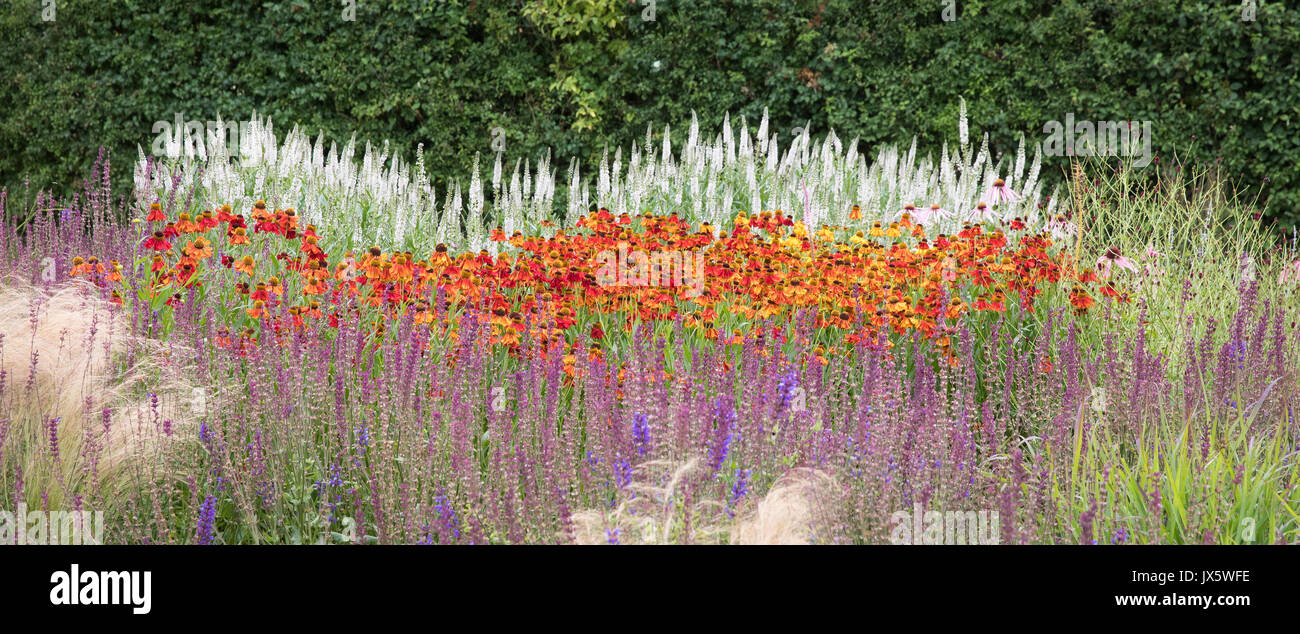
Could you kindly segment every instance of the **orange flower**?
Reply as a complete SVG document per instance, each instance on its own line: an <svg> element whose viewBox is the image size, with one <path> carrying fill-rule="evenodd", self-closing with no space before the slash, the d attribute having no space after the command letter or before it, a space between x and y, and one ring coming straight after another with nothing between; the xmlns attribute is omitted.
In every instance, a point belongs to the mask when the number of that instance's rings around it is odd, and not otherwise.
<svg viewBox="0 0 1300 634"><path fill-rule="evenodd" d="M213 255L212 246L204 237L200 236L188 243L184 249L185 255L198 259L203 259Z"/></svg>
<svg viewBox="0 0 1300 634"><path fill-rule="evenodd" d="M1076 285L1070 294L1070 302L1075 308L1076 314L1083 315L1093 305L1094 301L1093 299L1082 286Z"/></svg>
<svg viewBox="0 0 1300 634"><path fill-rule="evenodd" d="M176 232L185 233L196 233L202 231L202 230L198 223L194 222L189 213L181 212L178 217L178 220L175 225Z"/></svg>
<svg viewBox="0 0 1300 634"><path fill-rule="evenodd" d="M243 272L250 277L254 276L255 259L250 255L246 255L235 261L232 267L235 271Z"/></svg>
<svg viewBox="0 0 1300 634"><path fill-rule="evenodd" d="M144 247L155 251L166 251L172 248L171 243L166 240L162 231L155 231L149 239L145 240Z"/></svg>
<svg viewBox="0 0 1300 634"><path fill-rule="evenodd" d="M238 227L233 229L227 234L231 245L245 245L250 244L246 234L246 229L242 227Z"/></svg>

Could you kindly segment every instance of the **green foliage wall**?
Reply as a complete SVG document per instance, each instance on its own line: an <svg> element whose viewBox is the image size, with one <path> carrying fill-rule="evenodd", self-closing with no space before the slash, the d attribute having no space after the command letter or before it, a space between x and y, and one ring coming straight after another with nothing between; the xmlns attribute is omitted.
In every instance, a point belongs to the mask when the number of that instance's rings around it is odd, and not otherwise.
<svg viewBox="0 0 1300 634"><path fill-rule="evenodd" d="M43 0L0 0L0 183L15 188L29 174L34 185L73 192L101 145L111 149L123 184L137 143L148 149L156 120L246 118L255 109L285 126L296 122L340 141L355 130L360 141L391 139L408 158L424 142L428 167L442 186L447 178L467 178L474 152L491 153L494 127L504 129L508 156L532 156L551 146L560 165L573 155L592 165L603 148L643 140L648 123L680 127L695 109L707 131L729 111L755 124L766 106L785 142L789 129L810 120L815 134L833 127L843 139L861 135L866 149L919 136L924 151L956 137L958 97L966 97L974 130L990 132L994 151L1013 151L1019 135L1039 141L1045 122L1065 119L1153 121L1155 154L1217 164L1238 186L1268 201L1270 213L1286 225L1300 220L1300 11L1277 0L1256 0L1254 20L1243 20L1243 2L1195 0L951 0L953 21L943 20L950 0L425 0L358 0L354 21L345 21L346 1L57 0L54 21L42 21Z"/></svg>

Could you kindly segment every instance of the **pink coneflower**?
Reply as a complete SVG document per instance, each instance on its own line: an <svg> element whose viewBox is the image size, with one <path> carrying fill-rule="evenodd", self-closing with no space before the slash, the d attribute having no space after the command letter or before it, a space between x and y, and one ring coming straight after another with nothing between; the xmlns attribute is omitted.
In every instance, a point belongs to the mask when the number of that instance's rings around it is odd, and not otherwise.
<svg viewBox="0 0 1300 634"><path fill-rule="evenodd" d="M1110 275L1112 266L1117 266L1135 273L1137 270L1136 266L1128 259L1123 257L1119 248L1113 246L1108 248L1105 254L1097 260L1096 264L1101 274L1102 279L1108 279Z"/></svg>
<svg viewBox="0 0 1300 634"><path fill-rule="evenodd" d="M928 208L918 209L913 212L913 216L916 221L920 223L929 224L935 221L946 217L947 213L937 204L931 204Z"/></svg>
<svg viewBox="0 0 1300 634"><path fill-rule="evenodd" d="M992 207L981 201L970 211L972 218L975 222L991 222L999 219L995 214Z"/></svg>
<svg viewBox="0 0 1300 634"><path fill-rule="evenodd" d="M983 199L993 201L993 205L1010 202L1017 202L1021 200L1021 196L1006 186L1006 184L1003 179L996 179L988 190L984 194Z"/></svg>

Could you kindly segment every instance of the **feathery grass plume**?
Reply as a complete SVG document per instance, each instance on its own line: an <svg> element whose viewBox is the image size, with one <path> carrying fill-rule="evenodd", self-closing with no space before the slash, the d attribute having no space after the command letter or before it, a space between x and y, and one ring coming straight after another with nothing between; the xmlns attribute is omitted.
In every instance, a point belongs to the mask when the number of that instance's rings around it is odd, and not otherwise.
<svg viewBox="0 0 1300 634"><path fill-rule="evenodd" d="M73 504L74 496L101 502L126 488L133 468L156 463L165 438L187 428L188 412L159 405L157 393L184 394L184 386L174 381L163 346L132 335L126 320L91 284L75 281L41 289L11 276L0 282L0 385L0 404L6 423L0 466L0 480L8 493L31 504L48 504L52 509Z"/></svg>
<svg viewBox="0 0 1300 634"><path fill-rule="evenodd" d="M824 517L837 484L833 476L824 471L808 468L799 468L789 472L776 482L749 515L739 518L731 529L731 543L741 545L794 545L816 543L818 534L817 527L818 519ZM823 530L830 528L823 523Z"/></svg>

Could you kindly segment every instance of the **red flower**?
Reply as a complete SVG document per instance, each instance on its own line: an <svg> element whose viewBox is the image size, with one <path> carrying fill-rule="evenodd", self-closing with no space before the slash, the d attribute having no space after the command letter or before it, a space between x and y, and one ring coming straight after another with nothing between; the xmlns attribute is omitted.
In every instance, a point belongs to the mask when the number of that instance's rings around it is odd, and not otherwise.
<svg viewBox="0 0 1300 634"><path fill-rule="evenodd" d="M166 240L162 231L155 231L152 236L145 241L144 246L145 248L157 251L165 251L171 249L172 247L171 243Z"/></svg>

